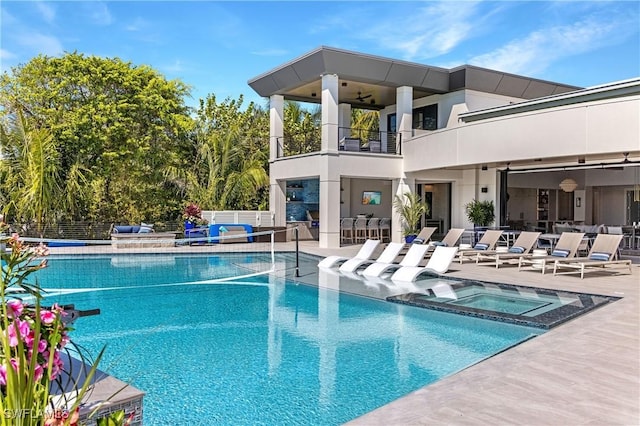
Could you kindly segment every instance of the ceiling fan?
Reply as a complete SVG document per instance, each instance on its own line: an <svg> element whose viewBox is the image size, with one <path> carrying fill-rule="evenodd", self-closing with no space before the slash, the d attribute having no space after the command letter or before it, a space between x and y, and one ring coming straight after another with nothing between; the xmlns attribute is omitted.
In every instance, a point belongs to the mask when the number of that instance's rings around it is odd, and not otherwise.
<svg viewBox="0 0 640 426"><path fill-rule="evenodd" d="M358 91L358 95L355 99L359 101L360 102L364 102L364 101L372 96L372 94L364 95L363 97L362 92Z"/></svg>

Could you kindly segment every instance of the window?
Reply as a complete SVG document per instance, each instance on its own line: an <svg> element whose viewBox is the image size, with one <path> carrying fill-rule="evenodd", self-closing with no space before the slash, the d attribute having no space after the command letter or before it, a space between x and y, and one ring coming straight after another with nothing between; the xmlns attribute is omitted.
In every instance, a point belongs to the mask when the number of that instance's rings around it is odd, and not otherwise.
<svg viewBox="0 0 640 426"><path fill-rule="evenodd" d="M437 104L435 104L426 106L414 109L412 113L413 115L413 129L432 130L436 130L438 121L437 118Z"/></svg>

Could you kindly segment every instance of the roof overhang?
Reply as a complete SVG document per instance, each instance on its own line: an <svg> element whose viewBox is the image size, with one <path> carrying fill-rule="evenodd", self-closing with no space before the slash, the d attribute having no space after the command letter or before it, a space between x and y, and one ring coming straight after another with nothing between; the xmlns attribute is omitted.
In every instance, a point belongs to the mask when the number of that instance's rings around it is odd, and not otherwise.
<svg viewBox="0 0 640 426"><path fill-rule="evenodd" d="M285 99L316 103L320 102L322 86L322 76L326 74L336 74L339 80L339 103L348 103L358 107L380 109L396 103L396 88L406 86L413 87L413 99L467 89L527 99L575 90L579 87L563 85L466 65L452 69L448 69L403 61L322 46L318 48L252 79L247 83L261 96L283 95Z"/></svg>

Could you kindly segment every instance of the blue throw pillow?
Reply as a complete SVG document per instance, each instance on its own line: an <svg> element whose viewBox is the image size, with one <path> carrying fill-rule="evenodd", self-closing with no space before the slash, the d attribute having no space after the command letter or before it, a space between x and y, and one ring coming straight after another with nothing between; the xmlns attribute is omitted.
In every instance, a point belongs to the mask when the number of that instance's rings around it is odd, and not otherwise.
<svg viewBox="0 0 640 426"><path fill-rule="evenodd" d="M443 242L439 241L436 241L432 242L432 245L437 246L447 246L447 244Z"/></svg>
<svg viewBox="0 0 640 426"><path fill-rule="evenodd" d="M610 259L610 255L609 253L595 252L590 255L590 260L603 261L607 261Z"/></svg>
<svg viewBox="0 0 640 426"><path fill-rule="evenodd" d="M475 250L487 250L489 246L488 244L482 243L476 243L474 247Z"/></svg>
<svg viewBox="0 0 640 426"><path fill-rule="evenodd" d="M117 233L131 233L132 231L132 227L128 225L118 225L114 226L114 231Z"/></svg>
<svg viewBox="0 0 640 426"><path fill-rule="evenodd" d="M524 253L525 249L523 247L517 246L512 246L507 252L520 254Z"/></svg>
<svg viewBox="0 0 640 426"><path fill-rule="evenodd" d="M415 238L412 243L417 244L424 244L425 240L422 238Z"/></svg>
<svg viewBox="0 0 640 426"><path fill-rule="evenodd" d="M569 250L561 249L554 249L551 254L551 256L560 257L566 258L569 254L570 252Z"/></svg>
<svg viewBox="0 0 640 426"><path fill-rule="evenodd" d="M222 233L228 232L228 229L225 227L224 226L220 226L219 228L219 232Z"/></svg>

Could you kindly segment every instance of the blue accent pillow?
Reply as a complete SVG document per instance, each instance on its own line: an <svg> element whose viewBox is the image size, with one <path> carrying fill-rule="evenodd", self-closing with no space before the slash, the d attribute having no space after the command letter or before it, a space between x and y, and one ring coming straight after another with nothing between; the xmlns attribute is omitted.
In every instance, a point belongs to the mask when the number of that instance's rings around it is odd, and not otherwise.
<svg viewBox="0 0 640 426"><path fill-rule="evenodd" d="M610 259L610 255L609 253L595 252L590 255L590 260L603 261L607 261Z"/></svg>
<svg viewBox="0 0 640 426"><path fill-rule="evenodd" d="M222 226L219 227L219 231L220 233L224 233L228 232L228 229L226 227Z"/></svg>
<svg viewBox="0 0 640 426"><path fill-rule="evenodd" d="M153 228L151 227L145 226L141 226L138 232L139 233L150 233L154 232Z"/></svg>
<svg viewBox="0 0 640 426"><path fill-rule="evenodd" d="M447 244L443 242L439 241L436 241L432 242L432 245L437 246L447 246Z"/></svg>
<svg viewBox="0 0 640 426"><path fill-rule="evenodd" d="M475 250L487 250L489 246L488 244L482 243L476 243L474 247Z"/></svg>
<svg viewBox="0 0 640 426"><path fill-rule="evenodd" d="M422 238L415 238L412 243L415 244L424 244L425 240Z"/></svg>
<svg viewBox="0 0 640 426"><path fill-rule="evenodd" d="M569 250L561 249L554 249L551 254L551 256L567 258L570 252Z"/></svg>
<svg viewBox="0 0 640 426"><path fill-rule="evenodd" d="M517 246L512 246L507 252L520 254L524 253L525 249L523 247Z"/></svg>
<svg viewBox="0 0 640 426"><path fill-rule="evenodd" d="M132 226L128 225L118 225L114 226L114 231L117 233L131 233L132 231Z"/></svg>

